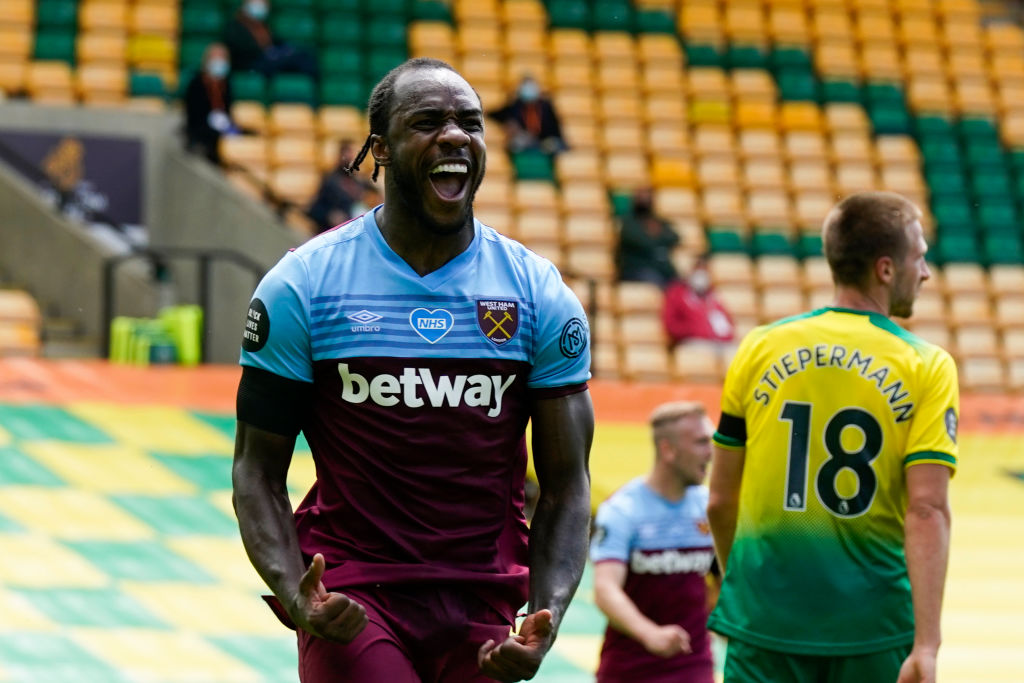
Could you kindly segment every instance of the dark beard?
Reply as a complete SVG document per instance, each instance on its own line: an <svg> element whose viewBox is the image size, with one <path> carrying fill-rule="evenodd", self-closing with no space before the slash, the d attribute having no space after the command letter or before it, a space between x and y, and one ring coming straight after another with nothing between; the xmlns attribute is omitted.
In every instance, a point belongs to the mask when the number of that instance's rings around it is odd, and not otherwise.
<svg viewBox="0 0 1024 683"><path fill-rule="evenodd" d="M470 189L465 217L463 221L453 224L443 224L434 220L426 210L420 194L420 189L417 183L411 178L407 177L395 167L387 167L386 173L390 173L395 187L398 201L409 214L413 216L417 223L438 236L453 236L468 226L472 229L474 219L473 204L477 190L485 174L481 174L475 186Z"/></svg>

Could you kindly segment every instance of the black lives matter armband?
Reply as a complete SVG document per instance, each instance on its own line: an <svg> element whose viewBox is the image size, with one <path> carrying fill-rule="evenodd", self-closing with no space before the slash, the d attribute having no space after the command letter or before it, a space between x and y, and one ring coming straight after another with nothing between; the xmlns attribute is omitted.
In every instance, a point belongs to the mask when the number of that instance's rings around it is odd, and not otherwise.
<svg viewBox="0 0 1024 683"><path fill-rule="evenodd" d="M236 401L237 419L260 429L285 436L297 436L309 414L310 399L313 384L285 378L265 370L249 366L243 366L242 376L239 385Z"/></svg>

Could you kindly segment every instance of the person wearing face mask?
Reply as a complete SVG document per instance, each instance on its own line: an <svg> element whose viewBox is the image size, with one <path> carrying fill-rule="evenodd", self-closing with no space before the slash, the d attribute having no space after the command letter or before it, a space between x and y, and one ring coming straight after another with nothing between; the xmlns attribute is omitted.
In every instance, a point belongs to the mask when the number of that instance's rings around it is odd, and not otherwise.
<svg viewBox="0 0 1024 683"><path fill-rule="evenodd" d="M558 115L552 102L542 93L539 82L531 76L526 75L521 80L514 97L500 109L490 112L489 116L505 126L508 143L508 151L514 153L529 149L540 150L551 155L567 149Z"/></svg>
<svg viewBox="0 0 1024 683"><path fill-rule="evenodd" d="M218 147L221 135L239 133L230 116L232 96L228 75L230 71L228 49L222 43L212 43L205 50L200 71L193 76L186 89L184 99L186 118L186 149L202 155L214 163L220 163Z"/></svg>
<svg viewBox="0 0 1024 683"><path fill-rule="evenodd" d="M662 319L667 333L673 344L697 339L715 342L731 342L734 338L735 330L732 318L715 295L711 286L711 279L707 267L706 257L702 256L696 263L687 279L674 281L666 288L662 311Z"/></svg>
<svg viewBox="0 0 1024 683"><path fill-rule="evenodd" d="M668 221L654 213L650 188L639 188L634 192L632 212L622 217L617 256L619 279L623 281L641 281L654 283L663 288L679 277L671 259L671 252L679 243L679 237Z"/></svg>
<svg viewBox="0 0 1024 683"><path fill-rule="evenodd" d="M234 71L256 70L268 77L278 72L295 72L317 77L316 59L309 52L274 37L267 22L270 9L268 0L244 0L235 15L225 26L224 41L230 53L231 67Z"/></svg>

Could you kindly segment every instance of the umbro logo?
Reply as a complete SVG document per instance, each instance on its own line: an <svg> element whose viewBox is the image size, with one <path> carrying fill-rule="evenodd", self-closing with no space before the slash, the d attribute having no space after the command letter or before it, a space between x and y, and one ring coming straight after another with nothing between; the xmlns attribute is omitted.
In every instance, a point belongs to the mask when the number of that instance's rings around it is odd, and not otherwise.
<svg viewBox="0 0 1024 683"><path fill-rule="evenodd" d="M380 326L372 324L384 317L364 309L354 313L346 315L345 317L356 324L351 327L351 332L380 332Z"/></svg>

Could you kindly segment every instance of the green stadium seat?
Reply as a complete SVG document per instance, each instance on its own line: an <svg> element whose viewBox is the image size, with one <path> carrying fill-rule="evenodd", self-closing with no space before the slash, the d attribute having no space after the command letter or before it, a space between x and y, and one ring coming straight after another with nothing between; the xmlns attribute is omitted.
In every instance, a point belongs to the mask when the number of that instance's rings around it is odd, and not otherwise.
<svg viewBox="0 0 1024 683"><path fill-rule="evenodd" d="M634 31L633 10L631 4L626 0L597 0L592 4L591 13L591 29L597 31L625 31L630 32Z"/></svg>
<svg viewBox="0 0 1024 683"><path fill-rule="evenodd" d="M939 165L932 167L926 167L924 173L925 179L933 196L951 198L949 197L966 198L968 193L967 183L964 175L959 165L952 166L948 165Z"/></svg>
<svg viewBox="0 0 1024 683"><path fill-rule="evenodd" d="M958 234L946 235L940 233L937 245L935 249L937 261L941 263L962 262L975 263L981 260L981 256L977 241L973 235Z"/></svg>
<svg viewBox="0 0 1024 683"><path fill-rule="evenodd" d="M865 86L866 100L871 103L881 103L898 104L905 107L905 100L903 91L901 87L893 83L881 81L869 81Z"/></svg>
<svg viewBox="0 0 1024 683"><path fill-rule="evenodd" d="M686 63L690 66L696 67L701 66L723 67L726 63L726 57L722 51L718 46L711 44L686 44L684 48L686 55Z"/></svg>
<svg viewBox="0 0 1024 683"><path fill-rule="evenodd" d="M273 11L288 10L296 10L307 13L312 13L315 9L316 4L314 0L273 0Z"/></svg>
<svg viewBox="0 0 1024 683"><path fill-rule="evenodd" d="M281 10L275 11L270 20L271 30L275 37L284 41L298 45L312 46L316 44L317 32L317 23L315 17L307 11L295 10Z"/></svg>
<svg viewBox="0 0 1024 683"><path fill-rule="evenodd" d="M634 16L634 22L637 33L664 33L674 35L676 34L676 26L674 17L670 12L653 9L646 9L642 10L637 10Z"/></svg>
<svg viewBox="0 0 1024 683"><path fill-rule="evenodd" d="M554 181L554 170L550 156L540 151L530 150L525 150L512 155L512 161L517 180L533 180Z"/></svg>
<svg viewBox="0 0 1024 683"><path fill-rule="evenodd" d="M370 41L364 44L368 47L373 46L373 51L400 48L405 49L407 44L406 25L404 19L391 16L376 16L368 22L364 36L364 41Z"/></svg>
<svg viewBox="0 0 1024 683"><path fill-rule="evenodd" d="M181 21L181 34L190 38L201 36L207 36L212 40L216 39L221 34L224 24L224 16L219 7L215 5L195 5L182 8Z"/></svg>
<svg viewBox="0 0 1024 683"><path fill-rule="evenodd" d="M369 94L369 89L361 78L337 77L326 73L321 80L319 98L321 105L337 105L352 106L366 110Z"/></svg>
<svg viewBox="0 0 1024 683"><path fill-rule="evenodd" d="M858 82L844 79L826 79L821 85L821 90L822 100L826 102L841 102L858 103L863 104L864 98L862 88Z"/></svg>
<svg viewBox="0 0 1024 683"><path fill-rule="evenodd" d="M1010 177L1003 169L995 168L976 168L969 174L972 194L977 202L986 202L992 199L997 199L1011 196L1013 192Z"/></svg>
<svg viewBox="0 0 1024 683"><path fill-rule="evenodd" d="M982 239L982 246L983 258L986 264L1013 264L1018 265L1024 262L1024 250L1020 237L1015 235L985 235Z"/></svg>
<svg viewBox="0 0 1024 683"><path fill-rule="evenodd" d="M347 16L354 19L360 17L363 13L364 0L316 0L317 9L322 16L331 13Z"/></svg>
<svg viewBox="0 0 1024 683"><path fill-rule="evenodd" d="M1006 156L1007 160L1013 172L1019 177L1024 177L1024 149L1011 149Z"/></svg>
<svg viewBox="0 0 1024 683"><path fill-rule="evenodd" d="M771 56L771 65L774 70L792 67L797 67L807 69L813 69L813 63L810 52L806 49L798 47L781 46L776 46L773 50Z"/></svg>
<svg viewBox="0 0 1024 683"><path fill-rule="evenodd" d="M977 216L979 228L986 234L1020 234L1019 218L1015 203L1009 199L1000 200L988 198L984 203L980 203L977 207Z"/></svg>
<svg viewBox="0 0 1024 683"><path fill-rule="evenodd" d="M984 117L969 117L961 119L958 126L960 135L965 142L970 141L988 141L994 143L998 143L1000 138L996 121L990 118Z"/></svg>
<svg viewBox="0 0 1024 683"><path fill-rule="evenodd" d="M366 61L363 74L366 80L371 83L376 83L393 68L405 61L406 57L406 52L404 46L400 48L394 47L388 50L377 50L370 53L369 57Z"/></svg>
<svg viewBox="0 0 1024 683"><path fill-rule="evenodd" d="M747 241L742 233L737 229L724 226L710 226L707 231L706 236L708 244L708 249L713 253L727 252L734 253L749 253L750 251Z"/></svg>
<svg viewBox="0 0 1024 683"><path fill-rule="evenodd" d="M914 124L914 133L918 138L938 136L946 136L952 138L955 134L953 123L949 118L937 115L923 115L916 117Z"/></svg>
<svg viewBox="0 0 1024 683"><path fill-rule="evenodd" d="M796 247L797 255L801 258L817 257L823 255L822 235L818 232L801 232L798 238Z"/></svg>
<svg viewBox="0 0 1024 683"><path fill-rule="evenodd" d="M60 28L74 31L77 25L77 9L78 3L74 0L40 0L36 9L37 26L41 28Z"/></svg>
<svg viewBox="0 0 1024 683"><path fill-rule="evenodd" d="M750 44L734 44L727 49L725 55L725 62L731 68L749 68L764 69L768 67L769 63L769 55L766 49L762 46Z"/></svg>
<svg viewBox="0 0 1024 683"><path fill-rule="evenodd" d="M199 69L202 63L203 54L209 42L207 37L194 38L190 37L182 39L179 54L179 69L182 71Z"/></svg>
<svg viewBox="0 0 1024 683"><path fill-rule="evenodd" d="M76 35L74 30L62 29L48 29L37 31L33 55L36 60L58 60L74 64L76 56Z"/></svg>
<svg viewBox="0 0 1024 683"><path fill-rule="evenodd" d="M342 75L356 78L360 77L365 65L362 51L347 45L340 44L320 49L318 55L321 74Z"/></svg>
<svg viewBox="0 0 1024 683"><path fill-rule="evenodd" d="M633 207L633 198L631 193L626 191L612 191L609 195L609 199L612 207L612 211L615 216L624 216L630 213Z"/></svg>
<svg viewBox="0 0 1024 683"><path fill-rule="evenodd" d="M304 103L315 107L317 103L316 85L313 79L308 75L295 73L278 73L271 78L267 90L267 98L269 102Z"/></svg>
<svg viewBox="0 0 1024 683"><path fill-rule="evenodd" d="M902 103L876 102L869 105L869 115L875 134L879 135L888 134L908 134L911 129L911 117Z"/></svg>
<svg viewBox="0 0 1024 683"><path fill-rule="evenodd" d="M267 87L266 80L262 74L254 71L234 72L230 78L233 96L236 101L254 101L266 103L267 93Z"/></svg>
<svg viewBox="0 0 1024 683"><path fill-rule="evenodd" d="M318 33L319 43L322 47L343 46L357 46L362 43L365 27L359 16L333 13L321 15L318 25Z"/></svg>
<svg viewBox="0 0 1024 683"><path fill-rule="evenodd" d="M970 205L966 198L962 196L953 197L934 194L931 204L932 212L938 225L939 234L954 233L973 233L975 229L975 224Z"/></svg>
<svg viewBox="0 0 1024 683"><path fill-rule="evenodd" d="M579 0L551 0L547 6L550 27L554 29L561 28L575 28L589 31L591 26L590 11L587 4Z"/></svg>
<svg viewBox="0 0 1024 683"><path fill-rule="evenodd" d="M1008 168L1004 158L1002 146L997 142L980 141L966 144L964 151L964 161L974 172L983 169L1004 171Z"/></svg>
<svg viewBox="0 0 1024 683"><path fill-rule="evenodd" d="M959 166L962 162L960 149L953 138L927 138L919 142L923 159L928 166Z"/></svg>
<svg viewBox="0 0 1024 683"><path fill-rule="evenodd" d="M447 4L440 0L413 0L410 10L410 15L413 20L420 21L440 21L452 23L452 16Z"/></svg>
<svg viewBox="0 0 1024 683"><path fill-rule="evenodd" d="M798 67L787 67L778 70L777 79L780 98L785 101L817 101L817 79L812 71Z"/></svg>
<svg viewBox="0 0 1024 683"><path fill-rule="evenodd" d="M752 235L750 243L750 251L755 255L794 255L795 251L794 246L787 235L778 232L766 230L755 230Z"/></svg>
<svg viewBox="0 0 1024 683"><path fill-rule="evenodd" d="M166 93L163 80L159 74L143 72L131 72L129 82L129 92L131 96L138 97L165 97Z"/></svg>
<svg viewBox="0 0 1024 683"><path fill-rule="evenodd" d="M363 3L364 11L369 17L371 15L377 17L384 16L403 19L409 14L409 2L406 0L372 0L372 2Z"/></svg>

